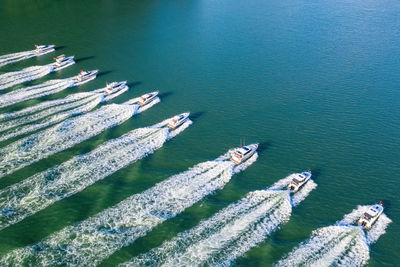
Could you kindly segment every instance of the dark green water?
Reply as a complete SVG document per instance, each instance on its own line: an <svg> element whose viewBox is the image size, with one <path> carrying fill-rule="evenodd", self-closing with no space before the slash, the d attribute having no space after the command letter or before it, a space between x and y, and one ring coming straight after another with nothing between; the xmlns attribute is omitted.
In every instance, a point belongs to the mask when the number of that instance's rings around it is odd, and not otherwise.
<svg viewBox="0 0 400 267"><path fill-rule="evenodd" d="M38 83L51 79L73 76L81 69L99 69L104 75L81 87L68 89L62 93L3 109L2 112L38 103L46 99L63 97L72 92L87 91L103 87L105 81L128 80L131 85L130 91L113 100L116 104L157 88L163 95L161 103L127 122L68 150L34 164L0 180L0 189L17 182L35 173L93 148L132 129L156 123L174 114L186 111L194 113L193 125L152 155L110 176L72 197L61 201L13 226L0 231L0 256L15 248L35 243L54 232L91 216L118 202L200 162L213 159L235 146L245 137L247 143L258 142L263 144L258 161L244 172L234 176L225 188L206 198L177 217L164 223L145 237L117 252L104 262L104 266L112 266L160 244L183 230L189 229L250 191L263 188L292 173L310 167L319 186L294 210L290 221L269 239L237 261L238 266L268 266L277 261L297 244L307 238L314 229L334 223L359 205L371 204L382 199L386 208L385 212L393 221L387 229L387 233L371 246L369 266L398 266L400 245L399 181L400 53L400 2L392 0L382 1L325 1L317 3L306 1L105 1L25 1L1 0L0 5L0 55L28 50L33 43L56 44L60 48L54 53L2 67L0 73L21 69L28 66L46 64L57 54L75 55L76 65L33 82Z"/></svg>

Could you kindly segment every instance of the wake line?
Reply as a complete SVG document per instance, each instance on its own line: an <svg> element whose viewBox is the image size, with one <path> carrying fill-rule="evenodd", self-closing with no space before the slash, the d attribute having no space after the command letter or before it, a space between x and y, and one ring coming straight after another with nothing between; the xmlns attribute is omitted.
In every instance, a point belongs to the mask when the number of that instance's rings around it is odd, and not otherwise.
<svg viewBox="0 0 400 267"><path fill-rule="evenodd" d="M84 189L90 185L125 167L146 156L162 146L168 139L168 130L164 128L160 129L147 127L134 130L126 134L121 137L107 142L89 153L75 157L57 166L36 174L25 180L19 183L6 188L0 191L0 229L4 228L21 220L47 207L57 201L70 196Z"/></svg>
<svg viewBox="0 0 400 267"><path fill-rule="evenodd" d="M8 130L18 126L37 121L48 116L56 114L63 111L75 108L91 100L100 94L95 94L88 92L90 93L79 93L71 95L61 99L47 101L18 111L2 114L0 114L0 132Z"/></svg>
<svg viewBox="0 0 400 267"><path fill-rule="evenodd" d="M10 64L27 59L34 57L43 55L54 51L54 45L50 45L45 49L44 50L42 46L34 50L19 52L0 56L0 67L5 65ZM40 52L37 50L40 49Z"/></svg>
<svg viewBox="0 0 400 267"><path fill-rule="evenodd" d="M5 65L13 63L26 59L30 58L35 56L35 53L32 51L27 51L23 52L20 52L6 55L0 56L0 67Z"/></svg>
<svg viewBox="0 0 400 267"><path fill-rule="evenodd" d="M228 266L232 264L235 259L241 256L251 248L263 241L282 224L289 220L293 205L293 201L288 190L282 190L288 179L290 183L290 179L286 178L279 181L269 189L251 192L244 198L236 203L230 205L209 219L203 221L197 226L187 231L181 233L171 240L164 242L161 246L139 256L126 263L120 265L122 266ZM311 179L299 192L306 189L298 201L301 201L312 190L317 186Z"/></svg>
<svg viewBox="0 0 400 267"><path fill-rule="evenodd" d="M12 138L47 127L62 121L72 116L88 112L94 108L103 101L104 97L103 94L89 92L87 93L79 93L71 95L65 98L46 102L20 111L4 114L4 116L0 116L0 141L3 141Z"/></svg>
<svg viewBox="0 0 400 267"><path fill-rule="evenodd" d="M68 119L61 123L55 125L49 128L16 141L0 149L0 177L2 177L35 162L61 151L90 138L113 126L119 125L134 115L142 111L139 105L127 105L109 104L89 113L76 117Z"/></svg>
<svg viewBox="0 0 400 267"><path fill-rule="evenodd" d="M72 266L79 266L96 265L122 247L130 244L164 221L175 216L207 195L224 186L231 178L233 174L233 163L228 161L210 161L201 163L182 173L175 175L145 191L131 196L112 207L92 217L73 226L67 227L60 231L53 234L43 241L33 246L15 250L6 255L0 260L0 264L37 264L47 266L57 264Z"/></svg>
<svg viewBox="0 0 400 267"><path fill-rule="evenodd" d="M261 190L249 193L247 196L238 202L230 205L209 219L201 222L199 225L192 229L179 234L171 240L163 243L161 247L153 249L149 252L139 256L128 263L123 264L123 266L178 266L223 265L223 263L243 253L247 249L245 246L256 230L258 239L263 239L282 221L288 220L291 212L291 208L288 191L275 191Z"/></svg>
<svg viewBox="0 0 400 267"><path fill-rule="evenodd" d="M312 232L310 239L302 243L296 248L276 264L276 266L297 266L301 265L310 266L363 266L369 261L369 245L377 241L380 236L385 233L385 229L391 221L386 215L382 213L371 229L365 232L361 227L350 225L356 222L359 218L370 206L360 206L349 214L344 216L343 220L332 226L320 228Z"/></svg>
<svg viewBox="0 0 400 267"><path fill-rule="evenodd" d="M39 66L35 66L29 67L19 71L11 72L0 75L0 90L2 90L15 85L30 81L35 80L48 74L53 71L53 64L47 64L49 65Z"/></svg>
<svg viewBox="0 0 400 267"><path fill-rule="evenodd" d="M74 86L74 81L70 78L65 79L51 80L37 85L26 87L21 88L2 95L0 95L0 109L14 104L33 99L53 94L60 92L70 87Z"/></svg>
<svg viewBox="0 0 400 267"><path fill-rule="evenodd" d="M33 116L38 113L45 111L51 114L58 112L58 105L68 105L85 97L85 93L77 93L68 96L64 98L42 102L36 105L28 107L18 111L0 114L0 123L4 124L12 120L17 120L25 116ZM5 128L0 128L2 131ZM37 116L40 117L40 115Z"/></svg>
<svg viewBox="0 0 400 267"><path fill-rule="evenodd" d="M364 235L362 229L352 226L328 226L314 231L310 239L302 244L285 258L278 262L276 266L297 266L301 265L310 266L362 266L368 261L369 257L368 247L366 244Z"/></svg>

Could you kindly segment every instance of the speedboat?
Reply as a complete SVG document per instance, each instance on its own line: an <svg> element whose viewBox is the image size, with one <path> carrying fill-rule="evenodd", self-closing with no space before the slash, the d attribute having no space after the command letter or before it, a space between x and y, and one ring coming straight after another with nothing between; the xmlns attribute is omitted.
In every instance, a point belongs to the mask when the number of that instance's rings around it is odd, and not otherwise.
<svg viewBox="0 0 400 267"><path fill-rule="evenodd" d="M126 86L127 81L123 81L121 82L115 82L109 83L111 84L106 83L106 88L104 93L107 95L110 95L118 92L119 91L126 89L127 91L128 87L127 84Z"/></svg>
<svg viewBox="0 0 400 267"><path fill-rule="evenodd" d="M80 70L82 71L74 78L75 83L74 84L75 86L83 84L92 80L95 79L97 74L98 74L98 70L88 71L84 71Z"/></svg>
<svg viewBox="0 0 400 267"><path fill-rule="evenodd" d="M241 164L242 163L251 157L256 151L258 147L258 144L253 144L245 146L239 148L235 150L232 157L231 158L232 161L237 164Z"/></svg>
<svg viewBox="0 0 400 267"><path fill-rule="evenodd" d="M55 50L54 45L36 45L35 43L36 50L35 48L34 53L37 55L41 55L46 54L50 52L53 52Z"/></svg>
<svg viewBox="0 0 400 267"><path fill-rule="evenodd" d="M288 189L290 190L294 193L298 191L300 187L304 185L311 177L311 171L307 171L305 172L293 174L294 176L291 181L289 185L288 184Z"/></svg>
<svg viewBox="0 0 400 267"><path fill-rule="evenodd" d="M54 59L57 61L54 63L53 64L53 71L57 71L67 67L73 64L75 64L74 57L75 56L67 57L65 55L61 55Z"/></svg>
<svg viewBox="0 0 400 267"><path fill-rule="evenodd" d="M168 128L173 129L175 129L184 123L188 118L190 114L191 113L183 113L179 115L177 115L171 118L168 124Z"/></svg>
<svg viewBox="0 0 400 267"><path fill-rule="evenodd" d="M361 217L358 222L358 224L366 228L366 229L370 229L382 213L384 209L381 203L381 202L378 204L376 204L370 207Z"/></svg>
<svg viewBox="0 0 400 267"><path fill-rule="evenodd" d="M159 92L150 92L152 93L145 94L141 96L139 101L138 102L139 105L143 106L151 102L157 97L158 93Z"/></svg>

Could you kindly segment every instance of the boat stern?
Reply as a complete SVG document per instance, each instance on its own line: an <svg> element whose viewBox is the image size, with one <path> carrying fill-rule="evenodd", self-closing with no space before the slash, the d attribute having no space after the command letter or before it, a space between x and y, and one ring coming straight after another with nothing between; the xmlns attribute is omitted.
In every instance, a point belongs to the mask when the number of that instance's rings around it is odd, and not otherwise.
<svg viewBox="0 0 400 267"><path fill-rule="evenodd" d="M367 229L370 229L371 227L371 222L367 220L364 218L360 218L359 222L358 220L358 225L359 225Z"/></svg>
<svg viewBox="0 0 400 267"><path fill-rule="evenodd" d="M293 184L292 182L288 185L287 189L294 193L295 193L299 190L299 186L295 184Z"/></svg>

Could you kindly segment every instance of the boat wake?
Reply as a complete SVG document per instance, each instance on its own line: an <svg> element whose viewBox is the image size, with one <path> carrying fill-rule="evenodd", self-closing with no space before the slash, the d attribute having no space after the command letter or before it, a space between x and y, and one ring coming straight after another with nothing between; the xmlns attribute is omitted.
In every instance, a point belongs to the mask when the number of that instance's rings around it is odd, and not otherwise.
<svg viewBox="0 0 400 267"><path fill-rule="evenodd" d="M369 249L366 243L365 237L362 229L354 226L328 226L314 231L310 239L302 244L285 258L278 262L276 266L350 266L362 266L369 260Z"/></svg>
<svg viewBox="0 0 400 267"><path fill-rule="evenodd" d="M164 221L175 216L207 195L223 187L228 183L233 174L233 163L228 161L208 161L197 165L182 173L173 176L145 191L131 196L112 207L92 217L73 226L67 227L60 231L53 234L43 241L35 245L15 250L4 256L0 261L0 265L15 264L35 264L47 266L58 264L70 266L80 266L97 265L117 250L130 244ZM64 194L72 187L71 183L83 188L97 179L137 159L161 146L168 138L168 129L153 126L135 131L113 141L106 146L113 152L107 152L106 147L97 151L103 151L105 155L95 152L90 154L91 160L85 162L84 166L71 164L72 176L70 171L62 176L64 180L55 179L56 186L47 186L48 193L34 193L40 199L52 192L56 195ZM138 137L138 131L147 132L148 138ZM181 126L188 126L190 121ZM87 183L87 179L95 179ZM91 170L85 170L86 166ZM48 183L53 183L49 179Z"/></svg>
<svg viewBox="0 0 400 267"><path fill-rule="evenodd" d="M35 53L32 51L23 51L25 52L20 52L6 55L0 56L0 67L5 65L10 64L26 59L30 58L35 56Z"/></svg>
<svg viewBox="0 0 400 267"><path fill-rule="evenodd" d="M270 189L251 192L244 198L238 202L227 207L209 219L201 222L199 225L192 229L179 234L171 240L165 242L159 247L152 250L133 259L129 262L123 264L123 266L200 266L204 265L209 266L228 266L232 264L236 258L241 256L251 248L263 241L282 224L289 220L292 209L292 202L289 190L281 190L284 186L277 187L277 184L281 184L286 178L276 183L275 189ZM311 179L308 183L312 182L307 191L298 200L299 203L316 185ZM228 153L217 160L223 160L230 157ZM299 193L306 188L304 186Z"/></svg>
<svg viewBox="0 0 400 267"><path fill-rule="evenodd" d="M51 80L37 85L26 87L21 88L2 95L0 95L0 109L14 104L33 99L53 94L60 92L70 87L74 86L74 81L70 78L63 79Z"/></svg>
<svg viewBox="0 0 400 267"><path fill-rule="evenodd" d="M275 265L278 266L363 266L369 261L369 245L377 240L384 233L386 228L391 221L383 212L374 225L371 230L364 232L363 228L358 226L352 226L370 206L360 206L344 217L342 221L333 226L324 227L316 230L312 233L310 239L302 243L284 258Z"/></svg>
<svg viewBox="0 0 400 267"><path fill-rule="evenodd" d="M245 198L234 204L232 204L209 219L202 222L194 228L185 232L179 234L171 240L163 243L161 247L156 248L129 261L122 266L184 266L219 265L223 266L228 265L237 257L242 255L251 247L262 241L282 223L288 220L290 216L291 208L288 191L259 190L249 193Z"/></svg>
<svg viewBox="0 0 400 267"><path fill-rule="evenodd" d="M72 116L88 112L97 106L101 101L102 103L103 95L90 92L88 93L79 93L68 96L63 99L48 101L20 111L0 115L0 141L3 141L12 138L53 125L66 119Z"/></svg>
<svg viewBox="0 0 400 267"><path fill-rule="evenodd" d="M30 50L32 51L27 51L14 53L1 56L0 57L0 67L6 65L14 63L27 59L38 56L38 54L35 53L35 50ZM54 49L50 49L44 53L43 52L39 54L40 55L46 54L54 51Z"/></svg>
<svg viewBox="0 0 400 267"><path fill-rule="evenodd" d="M48 74L53 71L53 67L51 63L47 65L41 66L35 66L29 67L19 71L11 72L0 75L0 90L2 90L12 86L33 80L35 80Z"/></svg>
<svg viewBox="0 0 400 267"><path fill-rule="evenodd" d="M134 115L141 112L140 106L136 105L110 104L89 113L69 119L52 127L30 135L14 142L0 149L0 177L4 176L35 162L73 146L96 135L109 128L120 124L132 117Z"/></svg>
<svg viewBox="0 0 400 267"><path fill-rule="evenodd" d="M164 128L157 128L147 127L134 130L118 138L109 141L90 152L86 154L75 157L57 166L37 174L19 183L6 188L0 191L0 209L2 212L0 219L0 229L17 222L41 210L55 202L83 190L88 186L129 165L151 153L162 146L168 138L168 129Z"/></svg>

